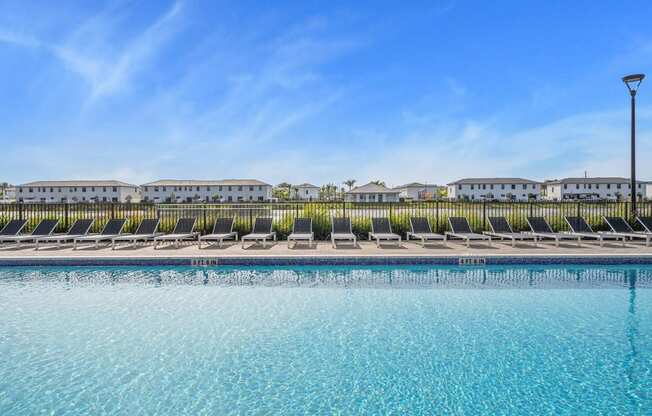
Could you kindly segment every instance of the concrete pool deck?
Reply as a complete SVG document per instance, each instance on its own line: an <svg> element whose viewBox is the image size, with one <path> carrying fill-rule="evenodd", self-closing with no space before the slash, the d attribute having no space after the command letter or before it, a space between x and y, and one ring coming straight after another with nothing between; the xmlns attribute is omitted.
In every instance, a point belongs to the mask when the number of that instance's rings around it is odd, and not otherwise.
<svg viewBox="0 0 652 416"><path fill-rule="evenodd" d="M196 244L181 246L177 249L172 246L161 246L156 250L150 245L134 247L119 247L112 251L110 247L95 248L88 246L73 250L70 245L59 248L53 247L43 247L38 251L27 245L16 248L8 246L0 247L0 260L23 259L93 259L123 258L128 259L184 258L340 258L345 257L368 258L398 258L402 257L419 258L452 257L612 257L652 257L652 248L640 243L629 243L625 246L619 243L605 243L604 248L595 242L583 242L579 248L573 243L562 244L558 247L549 242L541 243L536 247L531 244L518 244L513 248L509 242L493 241L491 248L484 243L472 244L470 248L458 241L449 241L445 247L438 243L425 247L413 242L403 242L400 247L388 244L378 248L374 243L366 241L360 242L356 248L343 244L336 249L332 248L330 242L321 241L311 248L304 244L300 244L294 248L288 248L286 241L270 244L265 248L259 245L242 248L240 243L226 243L223 247L211 246L199 249Z"/></svg>

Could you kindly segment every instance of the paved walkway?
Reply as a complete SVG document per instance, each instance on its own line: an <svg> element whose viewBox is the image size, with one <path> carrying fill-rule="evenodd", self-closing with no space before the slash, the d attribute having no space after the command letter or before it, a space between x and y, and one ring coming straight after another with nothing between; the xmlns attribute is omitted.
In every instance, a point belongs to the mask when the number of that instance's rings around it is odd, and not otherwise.
<svg viewBox="0 0 652 416"><path fill-rule="evenodd" d="M615 255L636 256L652 256L652 247L646 247L640 243L629 243L624 247L619 243L610 243L601 248L598 243L583 242L580 248L573 243L568 243L555 247L554 243L540 243L537 248L531 244L520 244L513 248L510 243L493 242L491 248L484 243L473 244L470 248L459 242L448 242L446 248L439 243L423 247L415 243L402 243L400 247L389 244L379 248L372 242L360 242L356 248L342 244L336 249L332 248L329 242L318 242L315 247L310 248L303 244L290 249L284 240L264 247L248 243L244 249L239 244L229 243L220 248L213 246L199 249L196 244L182 246L178 248L170 246L161 246L155 251L151 245L135 247L121 247L112 251L110 247L102 247L98 249L91 247L85 247L74 250L69 246L60 248L52 247L45 247L35 252L33 247L25 246L20 248L0 247L0 258L49 257L102 257L140 258L163 257L296 257L306 256L311 257L360 257L364 256L381 257L407 256L411 257L458 256L607 256Z"/></svg>

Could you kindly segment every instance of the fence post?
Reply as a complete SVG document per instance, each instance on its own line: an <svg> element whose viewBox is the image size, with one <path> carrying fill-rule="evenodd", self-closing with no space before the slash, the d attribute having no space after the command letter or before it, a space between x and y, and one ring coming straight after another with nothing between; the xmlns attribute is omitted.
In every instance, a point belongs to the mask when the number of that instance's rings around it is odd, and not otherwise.
<svg viewBox="0 0 652 416"><path fill-rule="evenodd" d="M204 205L202 206L203 224L204 234L211 232L207 229L206 210L206 206Z"/></svg>
<svg viewBox="0 0 652 416"><path fill-rule="evenodd" d="M629 202L627 201L625 201L625 210L624 217L629 221L631 221L631 214L629 208Z"/></svg>
<svg viewBox="0 0 652 416"><path fill-rule="evenodd" d="M19 220L23 220L23 203L19 201L18 204L18 210Z"/></svg>
<svg viewBox="0 0 652 416"><path fill-rule="evenodd" d="M253 230L253 222L252 213L252 209L250 206L248 209L249 225L249 229L252 230Z"/></svg>
<svg viewBox="0 0 652 416"><path fill-rule="evenodd" d="M64 228L68 229L69 219L69 203L67 203L65 204L64 223Z"/></svg>
<svg viewBox="0 0 652 416"><path fill-rule="evenodd" d="M483 217L482 226L482 231L484 231L486 226L486 201L483 200L482 203L482 219Z"/></svg>
<svg viewBox="0 0 652 416"><path fill-rule="evenodd" d="M344 198L342 201L342 206L343 212L342 216L345 217L346 217L346 202Z"/></svg>
<svg viewBox="0 0 652 416"><path fill-rule="evenodd" d="M109 218L114 219L115 217L115 203L111 203L111 217Z"/></svg>
<svg viewBox="0 0 652 416"><path fill-rule="evenodd" d="M436 232L439 232L439 200L438 200L436 201L435 202L435 212L436 228Z"/></svg>

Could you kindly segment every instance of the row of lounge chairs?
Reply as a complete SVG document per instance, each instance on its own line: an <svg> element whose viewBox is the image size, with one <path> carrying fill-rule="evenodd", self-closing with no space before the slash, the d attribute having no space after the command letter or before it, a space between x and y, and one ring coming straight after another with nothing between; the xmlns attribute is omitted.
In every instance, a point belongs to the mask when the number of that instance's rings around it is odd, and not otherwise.
<svg viewBox="0 0 652 416"><path fill-rule="evenodd" d="M43 245L72 243L75 250L81 245L91 244L98 248L100 243L108 243L114 249L121 244L132 244L153 242L155 250L160 244L169 243L178 246L184 242L198 242L199 249L204 244L216 243L221 247L225 240L238 240L238 233L233 230L234 218L220 218L215 221L211 234L201 235L195 230L196 218L179 218L171 234L158 233L159 219L143 219L133 234L122 234L127 219L110 219L98 234L88 234L95 220L84 219L76 220L65 234L53 234L59 220L42 220L30 234L20 234L26 224L27 220L10 220L0 231L0 243L14 243L16 247L26 243L34 243L37 250ZM504 216L492 216L487 218L491 230L475 234L466 217L450 217L448 221L451 230L443 234L434 233L426 217L410 217L410 230L406 234L406 240L418 240L424 246L432 242L440 242L445 246L448 239L461 239L469 247L472 242L481 241L491 246L492 240L510 240L513 248L517 242L531 242L536 245L542 240L554 240L556 245L565 240L574 241L580 246L582 240L589 239L598 241L601 247L608 240L621 241L623 245L629 240L645 240L645 245L649 246L652 239L652 217L637 217L645 231L634 231L623 217L603 217L610 231L595 232L582 216L565 216L570 232L555 232L544 217L526 217L530 231L516 232ZM242 247L248 241L266 246L269 241L276 241L277 237L272 228L272 217L260 217L255 220L252 232L242 237ZM369 239L380 246L383 241L401 245L402 237L393 232L388 217L372 218ZM333 218L330 239L333 247L337 247L338 242L350 242L353 246L357 246L357 238L353 231L350 218ZM294 221L292 233L288 237L288 248L302 241L313 247L314 235L311 218L298 218Z"/></svg>

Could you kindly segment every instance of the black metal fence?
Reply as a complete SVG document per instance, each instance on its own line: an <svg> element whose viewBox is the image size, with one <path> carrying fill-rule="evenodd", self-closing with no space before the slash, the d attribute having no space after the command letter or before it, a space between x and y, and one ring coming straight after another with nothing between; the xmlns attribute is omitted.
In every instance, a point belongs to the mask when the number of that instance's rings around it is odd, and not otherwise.
<svg viewBox="0 0 652 416"><path fill-rule="evenodd" d="M297 202L275 203L219 204L164 204L88 203L65 204L49 203L30 203L0 204L0 227L12 219L28 219L27 231L31 230L41 219L55 218L60 220L58 231L63 232L75 219L92 218L96 220L91 231L97 233L110 218L128 218L125 232L133 232L142 218L161 218L161 231L168 232L172 230L177 219L183 217L197 217L197 229L203 233L210 232L215 219L222 217L235 217L235 231L246 234L250 231L256 217L273 217L274 227L281 239L291 232L294 217L309 217L313 219L313 226L317 240L327 238L331 228L331 218L335 216L351 217L354 233L364 238L369 230L372 217L389 217L394 231L402 234L409 229L409 217L421 216L429 218L434 231L443 232L448 229L448 216L464 216L468 219L474 231L478 232L489 229L487 218L491 216L505 216L516 230L527 230L526 216L544 216L555 230L562 231L569 230L563 216L570 215L583 216L595 230L606 230L602 216L623 216L636 227L635 220L630 216L629 202L468 202L446 201L420 201L416 202L355 203L349 202ZM652 202L641 202L638 210L642 216L652 216Z"/></svg>

